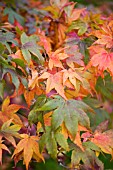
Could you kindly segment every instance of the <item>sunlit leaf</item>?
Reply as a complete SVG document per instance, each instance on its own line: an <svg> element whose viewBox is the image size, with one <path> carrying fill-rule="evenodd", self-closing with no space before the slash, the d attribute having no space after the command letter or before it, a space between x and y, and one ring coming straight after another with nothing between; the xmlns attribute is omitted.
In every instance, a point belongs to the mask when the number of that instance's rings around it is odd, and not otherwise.
<svg viewBox="0 0 113 170"><path fill-rule="evenodd" d="M18 159L16 161L18 162L19 161L18 157L19 159L18 155L21 154L24 160L25 166L26 164L26 169L28 170L29 164L33 156L34 157L38 157L38 159L35 159L38 161L39 158L39 160L43 160L44 162L44 159L40 152L39 151L39 146L37 141L39 140L38 137L34 136L28 136L27 134L23 134L22 136L23 140L22 138L18 144L17 143L16 149L15 149L12 157L14 157L14 159Z"/></svg>

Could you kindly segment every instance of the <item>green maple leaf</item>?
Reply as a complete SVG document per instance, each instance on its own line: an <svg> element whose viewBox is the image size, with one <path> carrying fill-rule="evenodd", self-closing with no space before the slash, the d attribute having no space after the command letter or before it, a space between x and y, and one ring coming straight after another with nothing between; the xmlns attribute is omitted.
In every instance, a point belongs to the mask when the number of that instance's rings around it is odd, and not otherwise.
<svg viewBox="0 0 113 170"><path fill-rule="evenodd" d="M71 162L73 166L74 167L78 166L82 167L83 166L85 170L86 169L92 169L96 167L94 166L98 166L99 168L99 170L103 170L104 168L103 164L98 158L95 153L96 152L101 152L100 148L93 143L91 142L84 142L83 144L85 151L85 152L81 150L78 146L72 144L70 147L72 148L70 149L73 149L71 158ZM84 162L83 163L83 164L84 165L80 165L80 161Z"/></svg>
<svg viewBox="0 0 113 170"><path fill-rule="evenodd" d="M41 48L42 47L38 46L36 42L38 41L38 37L35 35L29 36L31 37L28 36L24 33L22 33L21 38L22 46L21 50L24 57L27 62L30 63L31 58L31 54L35 55L39 60L41 64L42 63L44 62L44 58L42 56L41 51L40 53Z"/></svg>
<svg viewBox="0 0 113 170"><path fill-rule="evenodd" d="M50 154L52 158L56 158L57 156L57 143L63 150L67 151L69 150L69 146L68 145L67 140L60 131L59 129L55 131L53 131L52 127L48 126L46 126L45 131L45 132L42 136L39 142L40 149L41 151L43 150L45 145L46 145L47 150L49 154Z"/></svg>
<svg viewBox="0 0 113 170"><path fill-rule="evenodd" d="M24 23L24 18L20 15L18 14L11 8L6 7L4 10L4 15L8 15L8 21L12 24L14 24L15 18L23 27Z"/></svg>
<svg viewBox="0 0 113 170"><path fill-rule="evenodd" d="M15 39L14 41L15 35L13 33L5 30L7 32L3 33L5 32L0 31L0 49L2 44L5 45L11 55L11 51L12 52L10 47L8 43L10 42L11 43L16 44L14 45L18 46L18 43ZM2 46L2 50L1 53L3 51L3 47Z"/></svg>
<svg viewBox="0 0 113 170"><path fill-rule="evenodd" d="M65 101L62 97L58 96L55 97L55 98L49 101L40 108L36 110L39 111L48 111L55 110L53 111L52 120L52 129L55 130L64 122L66 127L73 137L74 138L75 138L78 128L78 124L79 124L89 129L90 127L90 123L89 118L86 113L88 111L93 112L93 110L87 105L84 102L76 100L69 100Z"/></svg>
<svg viewBox="0 0 113 170"><path fill-rule="evenodd" d="M87 30L88 27L86 23L78 20L78 21L73 22L69 28L68 27L68 32L73 31L71 30L77 29L78 31L78 35L80 36L84 34Z"/></svg>

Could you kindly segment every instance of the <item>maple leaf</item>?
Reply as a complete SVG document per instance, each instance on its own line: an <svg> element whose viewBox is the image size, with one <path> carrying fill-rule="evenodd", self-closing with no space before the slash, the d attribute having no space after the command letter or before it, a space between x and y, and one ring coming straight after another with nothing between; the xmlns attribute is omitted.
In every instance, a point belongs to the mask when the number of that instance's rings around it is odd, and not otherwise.
<svg viewBox="0 0 113 170"><path fill-rule="evenodd" d="M105 132L103 131L107 130L109 122L110 121L106 120L104 121L97 126L95 132L96 133L101 132Z"/></svg>
<svg viewBox="0 0 113 170"><path fill-rule="evenodd" d="M28 106L28 109L32 104L32 102L35 96L35 88L31 90L25 90L24 95L26 102Z"/></svg>
<svg viewBox="0 0 113 170"><path fill-rule="evenodd" d="M24 93L25 89L22 83L20 83L18 90L19 91L15 90L14 92L10 97L10 98L14 98L14 97L22 95Z"/></svg>
<svg viewBox="0 0 113 170"><path fill-rule="evenodd" d="M66 22L69 24L73 23L72 22L77 20L77 18L78 20L80 16L85 10L85 8L77 9L75 8L75 4L77 3L72 3L72 4L65 7L64 10L66 14Z"/></svg>
<svg viewBox="0 0 113 170"><path fill-rule="evenodd" d="M104 79L100 77L98 78L97 83L95 88L98 93L102 95L102 96L108 100L108 99L112 101L113 101L113 96L112 91L113 87L112 89L113 85L112 77L109 76L111 75L106 75L104 78Z"/></svg>
<svg viewBox="0 0 113 170"><path fill-rule="evenodd" d="M35 102L32 107L32 109L29 113L28 117L28 121L31 123L37 123L37 121L40 125L39 126L41 125L40 122L43 124L44 127L46 123L45 121L45 117L47 118L49 118L45 116L47 116L47 114L44 115L44 119L42 115L44 113L36 111L37 108L42 106L47 100L46 96L45 95L41 95L39 96L38 96Z"/></svg>
<svg viewBox="0 0 113 170"><path fill-rule="evenodd" d="M41 32L39 35L40 41L40 45L43 46L47 53L48 55L49 51L50 53L52 49L51 45L52 41L50 38L46 37L44 32Z"/></svg>
<svg viewBox="0 0 113 170"><path fill-rule="evenodd" d="M81 131L84 132L85 130L86 134L89 130L85 127L78 124L78 129L75 139L73 141L73 137L69 134L68 135L73 142L74 143L81 148L82 151L84 151L84 148L82 144L81 136L80 135Z"/></svg>
<svg viewBox="0 0 113 170"><path fill-rule="evenodd" d="M30 73L30 76L28 78L28 86L29 90L32 90L36 87L38 87L38 80L39 74L37 70L33 70L33 68ZM45 71L44 69L43 71Z"/></svg>
<svg viewBox="0 0 113 170"><path fill-rule="evenodd" d="M101 14L98 13L94 13L92 11L88 12L86 11L86 15L85 18L83 19L86 22L91 25L90 26L92 30L99 30L101 25L104 24L105 21L102 19ZM85 20L84 19L85 19Z"/></svg>
<svg viewBox="0 0 113 170"><path fill-rule="evenodd" d="M56 7L61 8L66 5L69 1L67 0L50 0L50 4L53 6L58 6Z"/></svg>
<svg viewBox="0 0 113 170"><path fill-rule="evenodd" d="M87 67L87 68L91 66L98 67L98 68L102 73L104 70L108 70L106 71L110 72L111 75L113 75L113 66L112 68L113 60L113 52L109 52L107 51L103 48L97 45L96 46L92 46L88 49L92 50L90 51L91 53L91 58L89 63Z"/></svg>
<svg viewBox="0 0 113 170"><path fill-rule="evenodd" d="M64 69L64 68L60 60L63 60L69 57L69 56L61 51L65 50L62 48L63 49L58 49L54 52L49 53L49 68L51 71L53 67L58 67Z"/></svg>
<svg viewBox="0 0 113 170"><path fill-rule="evenodd" d="M66 34L65 34L67 27L64 25L59 23L58 26L58 38L59 40L58 47L61 46L61 45L65 39L66 38Z"/></svg>
<svg viewBox="0 0 113 170"><path fill-rule="evenodd" d="M76 21L72 22L73 23L69 26L68 31L69 32L70 32L75 29L76 30L77 28L78 32L79 37L80 36L84 34L87 30L88 29L88 25L86 24L87 23L79 20Z"/></svg>
<svg viewBox="0 0 113 170"><path fill-rule="evenodd" d="M84 150L84 148L82 144L81 135L80 136L81 132L81 131L86 133L83 134L89 133L89 131L86 127L82 126L79 124L78 125L78 129L74 140L73 137L69 131L67 129L64 122L63 122L61 126L62 130L62 133L67 140L69 136L70 140L71 139L72 142L73 140L73 143L80 147L83 152Z"/></svg>
<svg viewBox="0 0 113 170"><path fill-rule="evenodd" d="M17 133L21 128L21 126L20 125L16 125L15 123L15 125L11 125L12 121L12 119L8 120L7 122L3 123L2 127L0 129L0 136L5 138L6 139L15 147L16 147L16 143L14 137L18 137L19 139L19 134Z"/></svg>
<svg viewBox="0 0 113 170"><path fill-rule="evenodd" d="M46 147L48 151L48 152L51 156L52 158L56 158L57 156L57 143L63 150L67 151L69 150L69 146L68 145L67 140L63 135L60 130L61 129L59 129L55 131L53 130L51 126L46 126L45 129L46 129L44 134L42 136L40 140L40 148L42 151L44 147L46 144Z"/></svg>
<svg viewBox="0 0 113 170"><path fill-rule="evenodd" d="M42 55L40 51L41 47L36 44L36 42L38 39L38 37L34 35L33 35L29 37L24 33L22 33L21 38L22 46L21 50L24 57L28 64L30 63L31 59L31 53L37 57L42 64L44 61L44 57L43 59Z"/></svg>
<svg viewBox="0 0 113 170"><path fill-rule="evenodd" d="M93 110L87 105L81 101L73 100L69 100L65 101L64 99L59 96L56 96L55 99L53 99L44 104L41 108L37 109L37 111L52 111L54 109L52 116L52 122L51 120L52 125L52 129L56 130L64 121L65 125L65 126L72 136L74 138L75 138L78 128L78 123L83 126L89 129L90 126L89 119L86 113L89 109L90 112L93 112Z"/></svg>
<svg viewBox="0 0 113 170"><path fill-rule="evenodd" d="M87 79L86 80L84 76L83 78L83 75L82 68L77 68L73 70L71 68L67 70L63 70L62 72L64 73L63 76L63 85L66 85L68 88L68 85L66 81L69 79L69 80L74 87L77 91L78 93L80 89L80 85L84 86L82 87L88 90L90 89L90 85Z"/></svg>
<svg viewBox="0 0 113 170"><path fill-rule="evenodd" d="M44 72L38 79L38 80L43 79L47 79L46 86L46 93L48 93L53 89L55 89L59 95L60 94L63 98L67 99L66 98L64 94L63 78L63 72L61 71L58 72L54 74L50 74L49 72Z"/></svg>
<svg viewBox="0 0 113 170"><path fill-rule="evenodd" d="M73 69L75 68L75 64L77 64L81 66L84 66L83 57L84 56L80 53L77 45L73 45L69 46L69 48L65 49L65 53L69 55L69 56L66 60L66 62L69 67Z"/></svg>
<svg viewBox="0 0 113 170"><path fill-rule="evenodd" d="M100 152L100 148L93 143L91 142L85 142L83 143L85 151L85 152L81 150L78 146L74 145L69 146L72 147L70 148L74 150L72 152L71 159L72 167L79 167L79 166L84 168L85 169L95 169L96 166L98 166L100 170L103 170L104 168L104 166L102 162L96 157L95 152ZM83 166L80 166L80 161L82 160L83 164Z"/></svg>
<svg viewBox="0 0 113 170"><path fill-rule="evenodd" d="M37 131L41 132L40 131L40 127L41 129L43 126L44 131L46 126L51 126L51 119L52 111L47 113L46 113L41 120L40 118L39 121L37 125ZM40 113L39 111L38 113ZM39 116L39 115L38 114L38 116Z"/></svg>
<svg viewBox="0 0 113 170"><path fill-rule="evenodd" d="M5 150L9 152L10 153L9 149L6 147L7 146L2 143L3 141L3 139L2 141L0 136L0 163L1 165L2 163L2 150Z"/></svg>
<svg viewBox="0 0 113 170"><path fill-rule="evenodd" d="M29 109L30 105L31 106L35 97L35 95L39 95L43 94L43 90L40 88L36 86L31 90L29 89L30 90L25 90L24 92L24 96L27 104Z"/></svg>
<svg viewBox="0 0 113 170"><path fill-rule="evenodd" d="M72 2L70 2L67 0L50 0L50 5L52 6L48 6L43 9L50 12L51 12L53 18L57 19L60 18L61 15L64 9L64 7L70 4L72 4Z"/></svg>
<svg viewBox="0 0 113 170"><path fill-rule="evenodd" d="M23 64L25 67L24 63L26 63L26 60L25 60L23 55L22 54L21 50L17 50L15 54L11 54L11 55L13 59L11 60L16 61L17 60L18 62L17 58L18 59L22 62L23 62ZM17 62L17 64L18 64L18 63Z"/></svg>
<svg viewBox="0 0 113 170"><path fill-rule="evenodd" d="M28 107L30 107L35 96L35 95L39 95L43 94L43 89L41 88L41 84L39 88L38 81L38 74L37 70L31 70L31 76L28 77L28 89L25 89L23 92L26 102L28 105Z"/></svg>
<svg viewBox="0 0 113 170"><path fill-rule="evenodd" d="M20 108L24 108L25 110L25 107L20 105L15 104L11 104L10 106L10 99L8 95L3 102L1 111L0 112L1 121L4 123L5 122L9 120L10 119L12 119L12 121L15 125L16 124L23 126L23 124L21 120L17 114L15 114Z"/></svg>
<svg viewBox="0 0 113 170"><path fill-rule="evenodd" d="M18 46L18 45L17 41L14 40L15 36L13 33L8 31L4 33L5 32L0 31L0 42L5 45L11 55L11 49L8 43L9 42L10 42Z"/></svg>
<svg viewBox="0 0 113 170"><path fill-rule="evenodd" d="M98 125L93 134L89 132L83 133L81 137L84 138L84 142L88 140L89 140L99 147L103 152L107 153L112 155L113 158L113 131L112 129L105 131L107 129L108 125L108 120L107 120Z"/></svg>
<svg viewBox="0 0 113 170"><path fill-rule="evenodd" d="M113 44L113 31L112 26L113 28L113 22L111 21L108 23L104 23L104 24L101 28L101 30L96 30L89 34L92 35L93 35L97 37L99 39L97 40L92 44L106 45L104 46L107 48L112 48Z"/></svg>
<svg viewBox="0 0 113 170"><path fill-rule="evenodd" d="M4 10L4 15L8 15L8 19L11 24L14 24L15 19L22 25L24 25L24 20L23 16L22 16L15 12L12 8L6 7Z"/></svg>
<svg viewBox="0 0 113 170"><path fill-rule="evenodd" d="M8 76L11 82L12 83L13 83L17 91L18 89L20 84L19 77L15 71L14 68L12 69L5 68L3 71L2 76L3 78L5 74Z"/></svg>
<svg viewBox="0 0 113 170"><path fill-rule="evenodd" d="M109 130L102 133L100 132L95 132L94 136L95 137L90 140L97 145L99 147L100 147L103 152L107 153L112 155L113 158L113 130Z"/></svg>
<svg viewBox="0 0 113 170"><path fill-rule="evenodd" d="M58 7L57 7L55 3L55 5L50 2L51 6L46 6L48 7L43 8L43 10L47 11L52 14L52 18L57 19L59 18L60 11Z"/></svg>
<svg viewBox="0 0 113 170"><path fill-rule="evenodd" d="M39 150L39 147L38 142L39 138L36 136L30 136L26 134L22 134L21 137L24 139L21 139L19 143L17 145L12 156L13 159L13 156L17 163L19 160L18 154L19 155L21 155L23 157L25 165L26 165L26 169L28 170L29 162L31 161L32 157L36 159L37 163L38 162L41 160L45 161L44 160L44 159Z"/></svg>

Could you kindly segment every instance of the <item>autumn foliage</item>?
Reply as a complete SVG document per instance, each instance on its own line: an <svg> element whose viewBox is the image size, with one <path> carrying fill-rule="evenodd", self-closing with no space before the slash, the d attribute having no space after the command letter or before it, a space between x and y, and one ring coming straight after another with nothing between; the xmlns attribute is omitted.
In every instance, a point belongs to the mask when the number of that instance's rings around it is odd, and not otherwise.
<svg viewBox="0 0 113 170"><path fill-rule="evenodd" d="M64 158L67 153L71 153L70 162L66 167L81 170L104 170L104 164L99 158L99 154L110 154L112 160L113 154L113 114L113 83L112 79L113 75L113 15L107 16L93 12L85 8L79 8L76 3L65 0L50 0L50 3L44 4L39 1L28 0L14 3L13 1L3 1L0 6L1 14L0 18L1 22L0 27L0 100L1 104L0 109L0 162L2 165L2 156L5 149L14 161L16 165L21 159L28 170L31 162L36 161L46 161L46 154L55 159L62 155Z"/></svg>

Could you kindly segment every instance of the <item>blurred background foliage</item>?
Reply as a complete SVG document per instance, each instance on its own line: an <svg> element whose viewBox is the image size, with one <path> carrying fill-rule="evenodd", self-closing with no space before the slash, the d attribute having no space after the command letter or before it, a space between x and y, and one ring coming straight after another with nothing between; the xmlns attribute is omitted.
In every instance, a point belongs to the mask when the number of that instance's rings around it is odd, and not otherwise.
<svg viewBox="0 0 113 170"><path fill-rule="evenodd" d="M92 4L93 5L97 5L98 6L103 4L104 3L109 2L113 2L112 0L70 0L73 1L86 5Z"/></svg>

